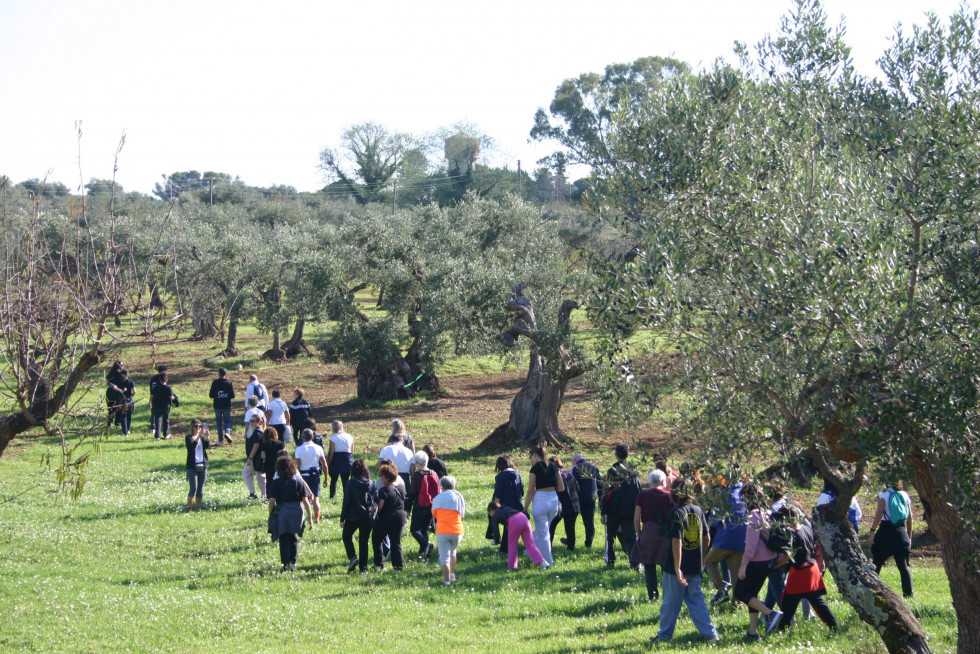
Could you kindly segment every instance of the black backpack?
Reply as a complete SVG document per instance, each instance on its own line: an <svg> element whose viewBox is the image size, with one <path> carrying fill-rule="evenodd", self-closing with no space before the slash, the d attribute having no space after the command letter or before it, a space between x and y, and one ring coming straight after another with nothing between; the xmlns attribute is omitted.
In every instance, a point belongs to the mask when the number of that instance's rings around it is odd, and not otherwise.
<svg viewBox="0 0 980 654"><path fill-rule="evenodd" d="M792 532L787 523L788 511L784 508L773 512L770 516L770 527L759 530L760 539L766 546L771 551L777 554L787 554L792 555Z"/></svg>

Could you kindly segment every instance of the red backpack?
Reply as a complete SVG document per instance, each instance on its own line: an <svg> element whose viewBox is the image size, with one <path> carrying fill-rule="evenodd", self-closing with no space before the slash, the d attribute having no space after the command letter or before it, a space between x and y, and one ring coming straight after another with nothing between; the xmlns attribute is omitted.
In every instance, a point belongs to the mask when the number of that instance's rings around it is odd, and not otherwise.
<svg viewBox="0 0 980 654"><path fill-rule="evenodd" d="M439 484L436 474L431 470L420 471L419 483L420 487L417 496L417 504L420 508L427 509L431 508L435 496L439 494Z"/></svg>

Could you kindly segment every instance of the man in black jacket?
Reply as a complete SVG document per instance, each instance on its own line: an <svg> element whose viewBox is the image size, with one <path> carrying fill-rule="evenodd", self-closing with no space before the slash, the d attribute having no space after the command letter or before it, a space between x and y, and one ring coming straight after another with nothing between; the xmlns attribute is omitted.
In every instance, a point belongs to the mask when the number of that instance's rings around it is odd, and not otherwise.
<svg viewBox="0 0 980 654"><path fill-rule="evenodd" d="M151 392L151 420L153 425L155 440L171 438L170 429L170 413L171 405L175 403L177 399L168 383L169 379L166 371L159 374L159 380Z"/></svg>
<svg viewBox="0 0 980 654"><path fill-rule="evenodd" d="M218 378L213 380L209 395L212 400L215 413L215 424L218 435L218 446L222 445L225 438L231 444L233 441L231 435L231 401L236 397L232 382L226 378L227 370L223 367L218 369Z"/></svg>
<svg viewBox="0 0 980 654"><path fill-rule="evenodd" d="M152 405L153 391L160 382L161 377L167 372L168 368L164 365L158 365L156 368L157 374L151 377L149 383L149 395L151 404L150 433L154 434L155 428L153 420Z"/></svg>
<svg viewBox="0 0 980 654"><path fill-rule="evenodd" d="M616 559L615 544L617 537L625 554L629 556L636 539L633 521L635 503L641 489L638 474L632 464L627 461L629 450L628 445L622 443L615 446L616 462L607 473L605 480L605 491L600 504L602 515L602 523L606 525L606 536L605 559L608 566L613 567Z"/></svg>

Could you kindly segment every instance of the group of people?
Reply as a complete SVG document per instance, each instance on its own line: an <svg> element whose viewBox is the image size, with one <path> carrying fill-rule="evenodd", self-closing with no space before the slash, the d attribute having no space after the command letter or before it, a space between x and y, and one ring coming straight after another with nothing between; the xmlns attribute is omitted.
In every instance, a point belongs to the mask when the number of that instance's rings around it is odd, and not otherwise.
<svg viewBox="0 0 980 654"><path fill-rule="evenodd" d="M686 604L695 627L709 641L719 640L701 586L704 571L716 590L711 607L733 600L744 604L750 613L746 641L759 641L762 626L766 634L791 624L800 605L806 618L811 608L830 629L838 624L825 599L822 556L805 510L778 488L765 489L749 479L734 479L725 492L726 507L705 513L696 501L704 497L705 485L697 471L681 476L661 457L647 477L650 486L644 490L625 443L614 447L616 461L605 475L581 454L572 455L570 469L540 446L532 447L526 487L510 456L497 458L493 495L487 507L487 535L506 555L509 569L519 568L519 542L532 562L544 571L554 565L553 539L560 523L564 526L561 542L570 552L576 548L576 522L582 516L586 549L594 543L596 507L605 530L603 557L608 567L617 564L617 542L634 570L643 569L649 600L662 600L657 642L672 640L681 606ZM279 542L282 570L295 569L298 539L307 526L321 523L321 474L329 477L329 499L335 498L339 484L344 495L339 518L349 571L367 572L369 563L383 573L388 562L398 571L406 564L401 541L406 526L419 547L418 558L427 561L436 550L445 586L456 582L457 550L464 533L465 501L430 444L418 451L402 420L394 420L387 445L378 453L375 482L364 459L354 460L354 439L337 420L328 439L319 434L302 389L296 388L288 405L276 389L270 393L253 373L246 391L244 482L251 498L268 500L268 532ZM879 494L870 533L873 564L879 572L888 558L894 558L906 598L914 594L909 566L912 526L911 499L898 483ZM189 511L201 508L212 444L207 423L195 418L185 439ZM107 375L110 420L130 433L135 386L122 362L116 362ZM169 409L179 401L169 382L165 366L151 381L151 418L156 439L169 438ZM211 386L218 440L232 442L231 403L236 393L223 367ZM855 497L847 517L858 534L863 516ZM816 506L834 501L840 492L827 481ZM766 599L760 599L761 588L768 583ZM289 442L296 446L291 456L286 448Z"/></svg>

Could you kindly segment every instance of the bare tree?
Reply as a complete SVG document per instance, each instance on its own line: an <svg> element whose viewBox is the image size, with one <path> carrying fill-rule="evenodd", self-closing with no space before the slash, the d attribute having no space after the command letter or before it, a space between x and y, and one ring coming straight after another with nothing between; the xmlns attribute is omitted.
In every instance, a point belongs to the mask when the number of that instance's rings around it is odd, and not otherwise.
<svg viewBox="0 0 980 654"><path fill-rule="evenodd" d="M81 492L85 477L81 469L91 453L91 446L107 433L100 393L95 394L100 400L92 403L89 391L101 385L101 375L90 374L112 351L153 340L161 328L171 327L180 315L160 325L148 303L133 300L148 295L136 287L147 279L145 268L155 263L139 263L133 253L133 240L138 230L131 230L128 237L120 233L111 198L104 216L90 217L86 202L70 205L69 211L42 211L43 187L31 196L28 206L7 207L5 179L2 224L4 235L0 276L4 294L0 302L0 394L7 402L6 414L0 414L0 456L14 439L32 430L42 430L61 444L61 456L57 468L59 484L75 495ZM139 315L119 328L113 328L121 307L130 307ZM163 220L156 238L157 248L163 244L167 220Z"/></svg>

